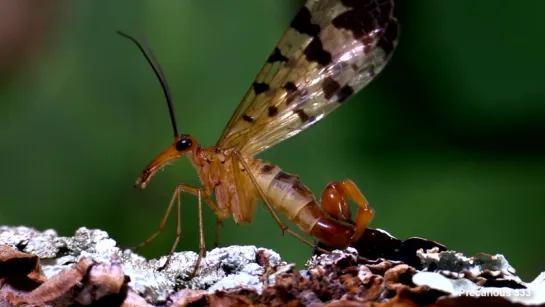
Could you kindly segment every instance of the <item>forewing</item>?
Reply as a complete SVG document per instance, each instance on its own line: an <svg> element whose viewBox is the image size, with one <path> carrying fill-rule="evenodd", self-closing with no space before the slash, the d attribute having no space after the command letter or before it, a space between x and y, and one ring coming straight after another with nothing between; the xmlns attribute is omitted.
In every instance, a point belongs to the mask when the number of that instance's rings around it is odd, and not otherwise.
<svg viewBox="0 0 545 307"><path fill-rule="evenodd" d="M280 142L297 134L318 121L368 84L382 69L389 59L395 48L399 31L397 22L393 15L394 5L393 0L309 0L299 11L258 75L230 120L217 144L220 148L235 148L246 155L255 155Z"/></svg>

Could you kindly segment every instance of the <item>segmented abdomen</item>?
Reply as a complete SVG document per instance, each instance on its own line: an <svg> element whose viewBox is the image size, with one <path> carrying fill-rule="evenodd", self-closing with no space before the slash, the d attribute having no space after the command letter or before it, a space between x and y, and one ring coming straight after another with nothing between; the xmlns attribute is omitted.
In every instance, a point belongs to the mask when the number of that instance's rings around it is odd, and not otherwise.
<svg viewBox="0 0 545 307"><path fill-rule="evenodd" d="M299 227L303 231L308 234L321 217L324 217L325 213L318 205L312 192L302 183L297 175L290 174L281 170L278 166L272 165L262 161L258 161L261 163L256 163L254 173L259 185L266 195L271 205Z"/></svg>
<svg viewBox="0 0 545 307"><path fill-rule="evenodd" d="M253 173L271 206L277 211L281 213L300 228L305 233L310 235L328 246L341 249L345 248L350 244L354 231L353 227L341 223L331 218L320 206L317 202L313 194L300 180L298 176L282 171L279 167L259 160L255 160L251 167Z"/></svg>

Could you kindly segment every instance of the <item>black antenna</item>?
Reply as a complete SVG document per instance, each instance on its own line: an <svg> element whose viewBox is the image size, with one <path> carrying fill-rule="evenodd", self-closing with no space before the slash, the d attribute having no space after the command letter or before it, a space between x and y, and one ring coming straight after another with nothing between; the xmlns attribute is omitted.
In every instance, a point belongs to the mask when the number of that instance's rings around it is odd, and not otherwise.
<svg viewBox="0 0 545 307"><path fill-rule="evenodd" d="M116 31L116 33L130 40L135 43L145 57L147 61L152 68L162 87L168 106L173 129L174 131L174 137L176 138L179 136L176 122L174 108L169 88L167 82L160 65L155 58L151 50L148 46L147 50L133 37L120 31Z"/></svg>

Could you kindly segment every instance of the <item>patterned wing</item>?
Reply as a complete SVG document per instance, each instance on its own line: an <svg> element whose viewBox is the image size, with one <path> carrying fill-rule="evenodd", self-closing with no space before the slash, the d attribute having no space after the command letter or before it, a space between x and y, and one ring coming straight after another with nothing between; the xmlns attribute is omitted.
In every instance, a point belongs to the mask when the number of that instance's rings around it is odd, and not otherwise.
<svg viewBox="0 0 545 307"><path fill-rule="evenodd" d="M399 30L397 20L393 17L394 5L393 0L307 0L305 6L299 11L258 75L230 120L217 144L220 148L235 148L245 155L255 155L274 145L295 135L318 121L368 84L384 67L396 47Z"/></svg>

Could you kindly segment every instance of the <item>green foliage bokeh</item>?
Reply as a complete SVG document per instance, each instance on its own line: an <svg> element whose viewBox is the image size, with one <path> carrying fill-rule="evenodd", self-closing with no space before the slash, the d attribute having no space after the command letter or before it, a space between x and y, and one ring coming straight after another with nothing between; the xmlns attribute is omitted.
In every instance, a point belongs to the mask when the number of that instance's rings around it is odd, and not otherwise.
<svg viewBox="0 0 545 307"><path fill-rule="evenodd" d="M402 27L400 44L391 62L370 86L312 128L263 153L259 157L277 164L288 172L297 174L318 195L330 180L354 179L377 212L371 227L384 229L400 238L415 236L436 240L469 256L478 252L503 253L525 279L533 279L545 266L542 260L545 189L545 159L543 141L545 129L545 28L539 22L545 2L525 1L515 5L510 1L422 1L399 1L396 11ZM185 158L159 173L143 192L131 186L146 164L173 141L167 110L159 84L135 46L113 33L117 29L139 36L142 28L168 79L172 91L181 132L195 135L204 146L213 145L248 87L303 1L281 0L253 1L192 0L138 1L68 1L61 9L62 20L37 65L20 71L15 79L1 87L0 124L0 225L26 225L42 229L54 228L62 235L71 235L80 226L105 229L120 245L138 244L156 229L177 182L198 185L197 175ZM264 206L259 208L252 225L238 226L228 219L220 238L221 245L250 244L276 249L288 261L302 264L311 254L311 249L291 237L282 235ZM198 240L196 198L185 194L182 199L182 238L178 250L197 250ZM172 215L164 233L140 252L150 258L168 253L175 234L175 219ZM207 245L212 247L216 221L211 211L205 208L205 232Z"/></svg>

